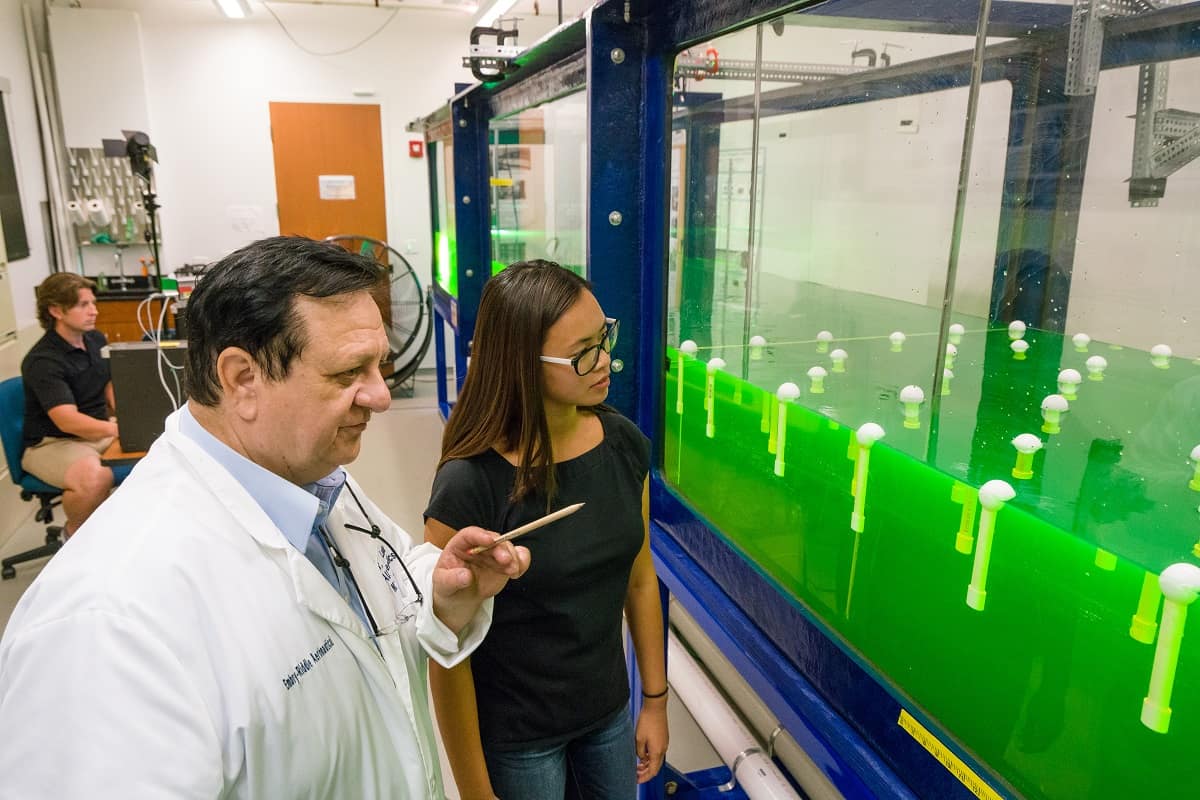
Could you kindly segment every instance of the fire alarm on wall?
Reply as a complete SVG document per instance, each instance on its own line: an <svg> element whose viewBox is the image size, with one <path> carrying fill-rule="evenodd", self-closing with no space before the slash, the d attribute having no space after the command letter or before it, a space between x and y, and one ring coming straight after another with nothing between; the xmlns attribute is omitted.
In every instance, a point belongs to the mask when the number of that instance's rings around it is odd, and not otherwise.
<svg viewBox="0 0 1200 800"><path fill-rule="evenodd" d="M408 144L409 155L413 158L422 158L424 153L424 143L420 140L410 140Z"/></svg>

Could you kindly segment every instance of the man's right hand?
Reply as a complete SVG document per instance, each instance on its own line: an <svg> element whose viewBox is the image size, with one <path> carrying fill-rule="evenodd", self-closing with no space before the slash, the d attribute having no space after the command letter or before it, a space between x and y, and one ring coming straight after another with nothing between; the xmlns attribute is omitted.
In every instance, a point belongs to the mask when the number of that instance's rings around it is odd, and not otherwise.
<svg viewBox="0 0 1200 800"><path fill-rule="evenodd" d="M482 601L497 594L510 579L519 578L529 568L530 554L528 548L505 542L476 554L469 553L473 547L490 545L499 535L471 525L460 530L447 541L433 574L434 613L452 630L459 632L472 618Z"/></svg>

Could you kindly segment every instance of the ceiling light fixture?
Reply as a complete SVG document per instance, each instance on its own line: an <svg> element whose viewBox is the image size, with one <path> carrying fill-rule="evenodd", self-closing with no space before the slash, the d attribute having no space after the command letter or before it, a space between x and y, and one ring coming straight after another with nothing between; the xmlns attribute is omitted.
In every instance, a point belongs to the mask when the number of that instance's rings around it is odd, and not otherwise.
<svg viewBox="0 0 1200 800"><path fill-rule="evenodd" d="M214 0L215 4L225 17L233 19L241 19L250 16L250 11L248 0Z"/></svg>
<svg viewBox="0 0 1200 800"><path fill-rule="evenodd" d="M490 4L486 6L477 19L476 25L480 27L493 27L502 16L510 11L516 3L517 0L493 0Z"/></svg>

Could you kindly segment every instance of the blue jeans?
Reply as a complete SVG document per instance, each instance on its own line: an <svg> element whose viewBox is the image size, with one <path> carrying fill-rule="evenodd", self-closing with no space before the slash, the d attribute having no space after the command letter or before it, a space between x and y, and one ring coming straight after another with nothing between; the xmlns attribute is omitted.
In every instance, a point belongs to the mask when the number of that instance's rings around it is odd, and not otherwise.
<svg viewBox="0 0 1200 800"><path fill-rule="evenodd" d="M632 721L628 708L624 707L595 730L557 746L525 751L494 751L484 747L485 758L493 789L500 800L612 800L633 800L636 795L636 759Z"/></svg>

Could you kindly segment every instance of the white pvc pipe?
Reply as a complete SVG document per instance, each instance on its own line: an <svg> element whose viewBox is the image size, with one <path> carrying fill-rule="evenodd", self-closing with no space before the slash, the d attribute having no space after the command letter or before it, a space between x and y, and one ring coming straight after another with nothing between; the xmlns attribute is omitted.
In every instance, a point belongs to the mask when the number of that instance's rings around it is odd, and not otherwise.
<svg viewBox="0 0 1200 800"><path fill-rule="evenodd" d="M737 784L751 800L801 800L798 795L743 722L672 632L668 639L668 675L670 687L687 708L724 763L729 767Z"/></svg>
<svg viewBox="0 0 1200 800"><path fill-rule="evenodd" d="M773 742L775 756L809 800L844 800L844 796L789 732L783 728L778 718L677 600L671 600L669 619L690 652L755 733L759 742Z"/></svg>

